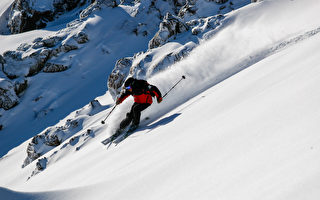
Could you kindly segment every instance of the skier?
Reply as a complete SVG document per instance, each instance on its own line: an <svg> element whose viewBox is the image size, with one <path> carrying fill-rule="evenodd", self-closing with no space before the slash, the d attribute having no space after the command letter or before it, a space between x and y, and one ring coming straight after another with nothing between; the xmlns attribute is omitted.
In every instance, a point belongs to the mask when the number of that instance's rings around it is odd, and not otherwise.
<svg viewBox="0 0 320 200"><path fill-rule="evenodd" d="M116 137L121 134L126 127L132 122L132 123L128 131L128 132L132 132L133 131L139 126L140 120L141 112L151 105L153 101L151 97L156 97L158 103L161 103L162 99L162 97L161 93L157 87L148 83L147 81L143 80L139 80L132 77L131 77L126 80L124 85L125 89L125 90L120 96L117 100L116 103L118 105L122 103L128 96L132 95L134 98L134 103L131 108L131 110L127 115L125 119L120 123L120 127L114 135L114 137Z"/></svg>

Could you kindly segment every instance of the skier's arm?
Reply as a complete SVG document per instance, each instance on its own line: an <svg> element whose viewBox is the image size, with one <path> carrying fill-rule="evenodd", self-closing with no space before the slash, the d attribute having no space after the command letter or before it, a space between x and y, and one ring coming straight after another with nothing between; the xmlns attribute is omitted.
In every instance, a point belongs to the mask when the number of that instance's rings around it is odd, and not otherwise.
<svg viewBox="0 0 320 200"><path fill-rule="evenodd" d="M159 104L162 100L162 95L160 91L157 87L153 85L149 85L150 90L152 94L152 96L156 96L158 102Z"/></svg>
<svg viewBox="0 0 320 200"><path fill-rule="evenodd" d="M117 99L116 103L117 105L122 103L128 96L130 96L131 93L129 91L125 91L125 92L121 94L121 96Z"/></svg>

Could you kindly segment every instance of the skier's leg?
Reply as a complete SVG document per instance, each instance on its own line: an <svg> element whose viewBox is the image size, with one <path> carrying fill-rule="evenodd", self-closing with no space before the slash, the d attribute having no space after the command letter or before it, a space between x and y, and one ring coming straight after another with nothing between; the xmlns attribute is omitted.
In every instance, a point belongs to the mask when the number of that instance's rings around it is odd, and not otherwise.
<svg viewBox="0 0 320 200"><path fill-rule="evenodd" d="M128 112L126 118L121 121L120 125L120 129L124 129L131 123L133 116L131 112L129 114Z"/></svg>
<svg viewBox="0 0 320 200"><path fill-rule="evenodd" d="M128 113L127 114L125 119L121 121L120 125L120 129L122 130L126 128L131 122L133 118L133 112L134 108L137 104L138 103L134 103L131 108L130 112Z"/></svg>
<svg viewBox="0 0 320 200"><path fill-rule="evenodd" d="M150 106L151 105L146 103L144 104L138 104L134 106L133 107L132 109L133 113L132 111L133 115L132 124L137 127L139 124L140 123L141 111L145 110L146 108Z"/></svg>

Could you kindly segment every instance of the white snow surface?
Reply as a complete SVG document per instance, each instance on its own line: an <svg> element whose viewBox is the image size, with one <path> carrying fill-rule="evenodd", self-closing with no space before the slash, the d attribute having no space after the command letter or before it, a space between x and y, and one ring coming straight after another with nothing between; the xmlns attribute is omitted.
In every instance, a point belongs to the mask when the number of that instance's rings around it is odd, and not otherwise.
<svg viewBox="0 0 320 200"><path fill-rule="evenodd" d="M261 200L316 200L320 198L320 124L320 94L319 90L320 78L320 23L318 22L320 5L318 0L267 0L252 4L228 14L221 27L209 34L189 56L147 81L158 86L164 94L183 74L187 77L159 104L155 103L143 113L142 118L150 117L150 121L142 121L141 126L137 131L119 144L106 149L100 142L111 134L132 104L132 98L129 98L114 111L104 126L100 123L110 111L111 107L92 116L83 115L83 129L74 135L80 136L80 140L76 145L68 145L69 140L42 156L48 158L47 168L29 179L36 166L34 162L22 169L21 165L26 155L27 141L12 150L0 159L0 195L5 199L66 199L70 200L95 199L144 199L148 200L179 199L211 199L228 200L232 199ZM103 104L110 106L113 102L108 92L107 93L96 98ZM81 138L89 127L94 133L93 137ZM57 124L62 123L66 119L79 116L75 111Z"/></svg>

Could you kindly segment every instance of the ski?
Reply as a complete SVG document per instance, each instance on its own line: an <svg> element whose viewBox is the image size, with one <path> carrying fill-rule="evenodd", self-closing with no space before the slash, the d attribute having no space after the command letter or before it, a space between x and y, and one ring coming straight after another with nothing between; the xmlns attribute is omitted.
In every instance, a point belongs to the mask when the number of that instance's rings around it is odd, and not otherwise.
<svg viewBox="0 0 320 200"><path fill-rule="evenodd" d="M119 136L123 134L123 131L117 130L115 134L102 141L101 143L105 145L108 145L108 148L111 146L112 142L118 138Z"/></svg>
<svg viewBox="0 0 320 200"><path fill-rule="evenodd" d="M106 139L101 142L102 144L107 145L107 150L114 142L116 146L122 141L132 134L137 128L136 126L136 128L127 130L128 131L119 131L119 130L113 135Z"/></svg>
<svg viewBox="0 0 320 200"><path fill-rule="evenodd" d="M104 140L100 142L103 144L106 145L111 142L112 138L112 136L109 137Z"/></svg>
<svg viewBox="0 0 320 200"><path fill-rule="evenodd" d="M121 142L131 135L135 130L136 129L132 130L129 130L123 134L122 134L114 140L115 146L116 146Z"/></svg>

